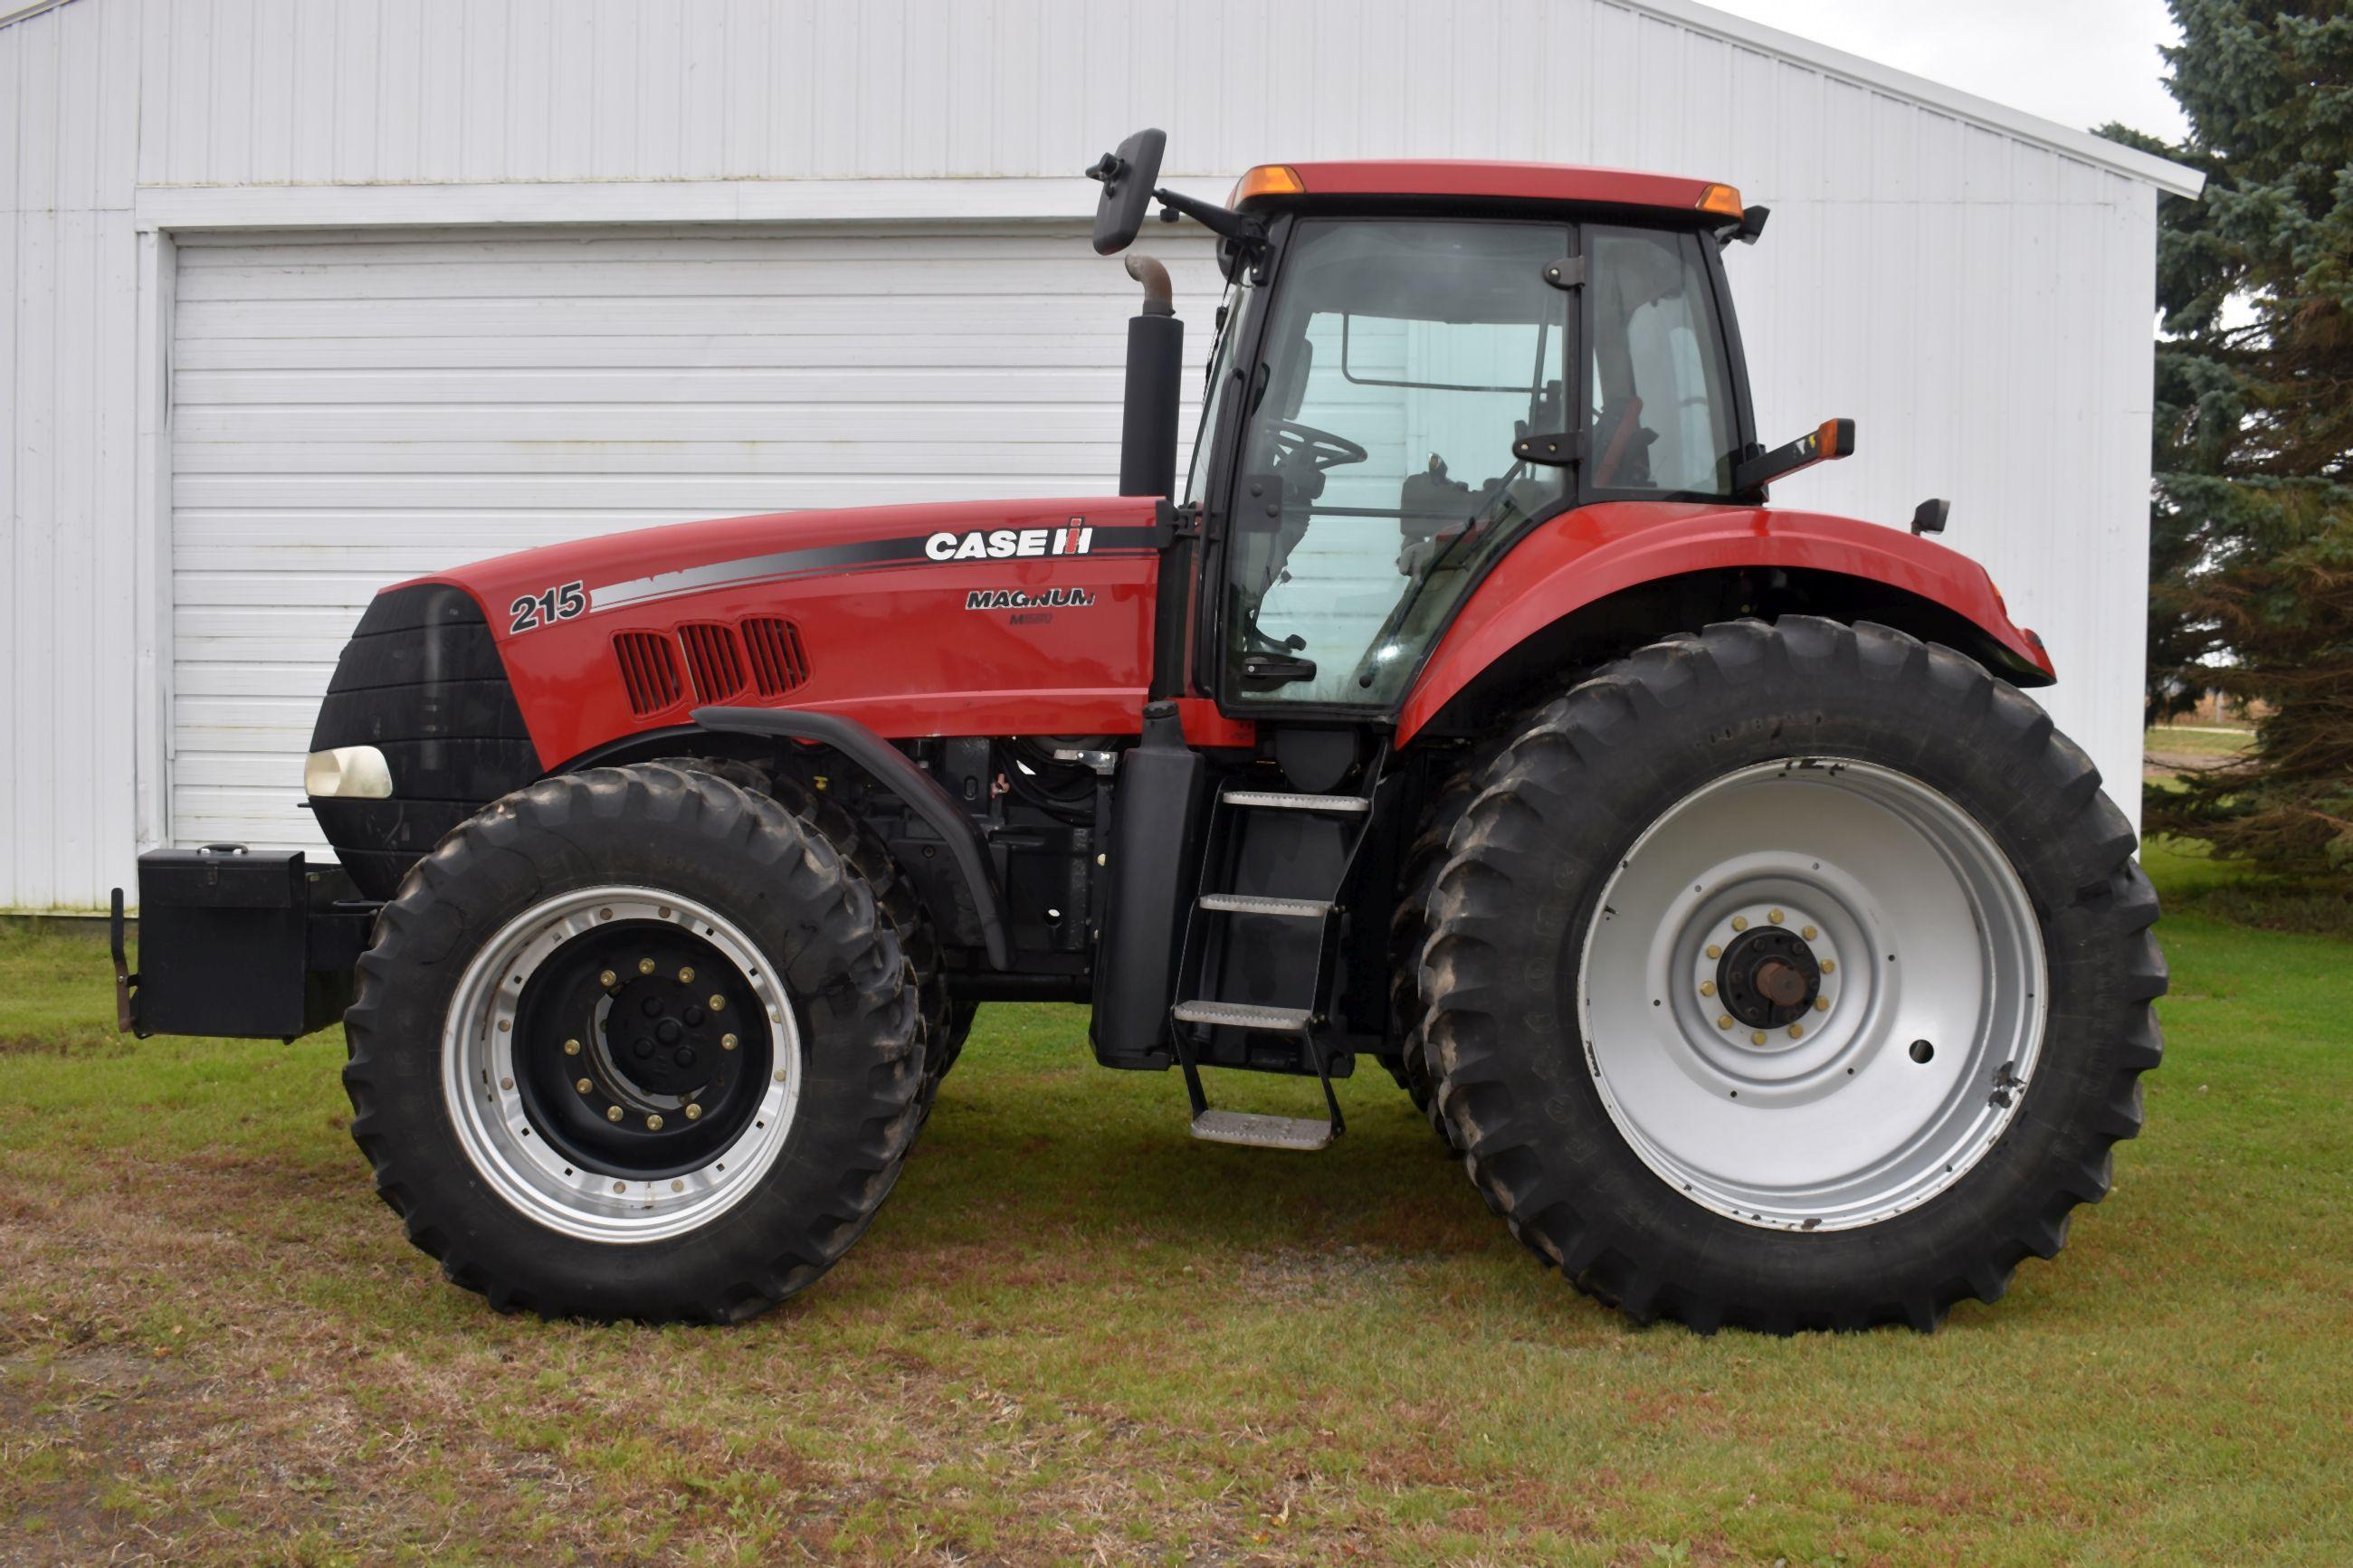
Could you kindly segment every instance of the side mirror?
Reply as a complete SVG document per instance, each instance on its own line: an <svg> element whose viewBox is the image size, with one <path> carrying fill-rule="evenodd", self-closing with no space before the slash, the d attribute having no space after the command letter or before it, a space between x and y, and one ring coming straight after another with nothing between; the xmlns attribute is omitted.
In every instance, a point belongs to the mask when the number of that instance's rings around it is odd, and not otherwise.
<svg viewBox="0 0 2353 1568"><path fill-rule="evenodd" d="M1751 456L1736 464L1732 477L1734 493L1743 495L1758 490L1772 480L1803 469L1820 462L1842 458L1854 451L1855 423L1851 417L1827 420L1809 435L1774 449Z"/></svg>
<svg viewBox="0 0 2353 1568"><path fill-rule="evenodd" d="M1166 133L1159 129L1147 129L1133 134L1085 172L1103 185L1092 233L1092 247L1101 255L1113 255L1134 242L1146 216L1165 148Z"/></svg>

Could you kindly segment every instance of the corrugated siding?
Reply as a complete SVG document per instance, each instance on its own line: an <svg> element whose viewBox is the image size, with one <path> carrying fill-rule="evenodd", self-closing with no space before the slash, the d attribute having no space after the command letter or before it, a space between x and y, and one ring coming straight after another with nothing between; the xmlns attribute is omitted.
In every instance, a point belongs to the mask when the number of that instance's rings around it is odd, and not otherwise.
<svg viewBox="0 0 2353 1568"><path fill-rule="evenodd" d="M94 906L133 850L132 423L135 413L134 244L130 211L137 121L137 11L128 6L73 3L0 29L0 908Z"/></svg>
<svg viewBox="0 0 2353 1568"><path fill-rule="evenodd" d="M184 246L179 252L173 375L174 740L171 829L175 839L312 847L322 844L300 805L301 759L338 651L378 586L468 559L650 523L810 508L1098 491L1117 465L1125 330L1134 287L1070 225L937 232L804 227L791 230L278 237ZM1218 272L1200 237L1154 237L1192 300L1213 300ZM1188 333L1187 395L1198 390L1208 339Z"/></svg>
<svg viewBox="0 0 2353 1568"><path fill-rule="evenodd" d="M0 336L0 461L5 464L9 679L2 682L0 904L92 904L127 873L142 822L133 777L155 788L168 760L132 751L139 639L160 648L170 625L132 627L139 402L133 193L139 185L1069 175L1137 123L1168 129L1171 175L1222 175L1267 159L1393 155L1518 157L1662 168L1734 181L1777 211L1768 240L1733 260L1767 434L1789 434L1833 413L1862 419L1862 457L1785 486L1783 499L1899 522L1928 493L1956 501L1952 542L1986 561L2066 672L2052 703L2134 805L2145 545L2154 189L1990 116L1925 103L1678 0L1319 0L1295 5L1095 0L79 0L0 29L0 259L14 303Z"/></svg>

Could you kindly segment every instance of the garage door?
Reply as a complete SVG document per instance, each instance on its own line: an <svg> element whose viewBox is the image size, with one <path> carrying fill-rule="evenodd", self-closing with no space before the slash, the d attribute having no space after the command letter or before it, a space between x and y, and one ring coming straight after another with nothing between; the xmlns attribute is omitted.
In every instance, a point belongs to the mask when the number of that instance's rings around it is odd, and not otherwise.
<svg viewBox="0 0 2353 1568"><path fill-rule="evenodd" d="M1093 256L1078 226L1012 228L435 233L240 237L180 249L173 357L174 605L172 827L175 841L321 847L300 799L301 760L337 652L372 594L388 582L506 551L664 521L927 500L1108 492L1116 472L1124 325L1138 295L1117 264ZM1155 234L1154 250L1175 263L1197 388L1217 279L1206 247L1189 237Z"/></svg>

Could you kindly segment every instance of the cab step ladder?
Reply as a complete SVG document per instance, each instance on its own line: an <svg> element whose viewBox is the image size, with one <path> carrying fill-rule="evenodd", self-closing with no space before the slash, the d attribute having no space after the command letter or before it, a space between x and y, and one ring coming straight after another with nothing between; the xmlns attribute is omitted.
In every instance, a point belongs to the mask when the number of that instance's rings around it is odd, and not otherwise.
<svg viewBox="0 0 2353 1568"><path fill-rule="evenodd" d="M1331 1079L1326 987L1335 972L1342 910L1339 901L1368 833L1386 748L1365 767L1363 794L1304 794L1228 785L1215 801L1201 882L1187 928L1170 1030L1191 1107L1191 1133L1198 1139L1252 1147L1310 1151L1322 1149L1345 1131L1345 1121ZM1208 885L1229 875L1226 850L1243 813L1303 811L1341 820L1345 836L1340 869L1326 898L1280 898L1236 892ZM1221 1027L1294 1037L1315 1070L1328 1112L1324 1120L1219 1110L1208 1104L1198 1059L1210 1030ZM1316 957L1307 1006L1273 1006L1201 994L1207 952L1224 921L1238 915L1316 922Z"/></svg>

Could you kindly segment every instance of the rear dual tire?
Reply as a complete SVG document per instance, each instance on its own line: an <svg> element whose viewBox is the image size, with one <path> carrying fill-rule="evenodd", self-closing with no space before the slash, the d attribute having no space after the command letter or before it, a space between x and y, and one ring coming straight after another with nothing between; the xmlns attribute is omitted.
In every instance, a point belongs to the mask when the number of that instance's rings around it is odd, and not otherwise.
<svg viewBox="0 0 2353 1568"><path fill-rule="evenodd" d="M2127 822L2099 792L2097 772L2034 703L1964 657L1881 627L1792 617L1721 626L1642 649L1542 710L1482 772L1427 900L1420 1030L1439 1106L1478 1189L1523 1241L1585 1290L1637 1316L1782 1331L1897 1321L1931 1329L1957 1300L1999 1298L2021 1258L2058 1252L2073 1209L2108 1190L2111 1146L2140 1126L2139 1077L2161 1054L2150 1002L2165 989L2165 965L2147 931L2158 914Z"/></svg>
<svg viewBox="0 0 2353 1568"><path fill-rule="evenodd" d="M597 1319L738 1321L814 1282L861 1235L892 1187L922 1120L924 1062L917 999L897 936L864 879L823 835L770 798L704 772L651 763L547 779L499 802L454 831L412 870L380 918L346 1021L353 1135L411 1240L498 1309Z"/></svg>

